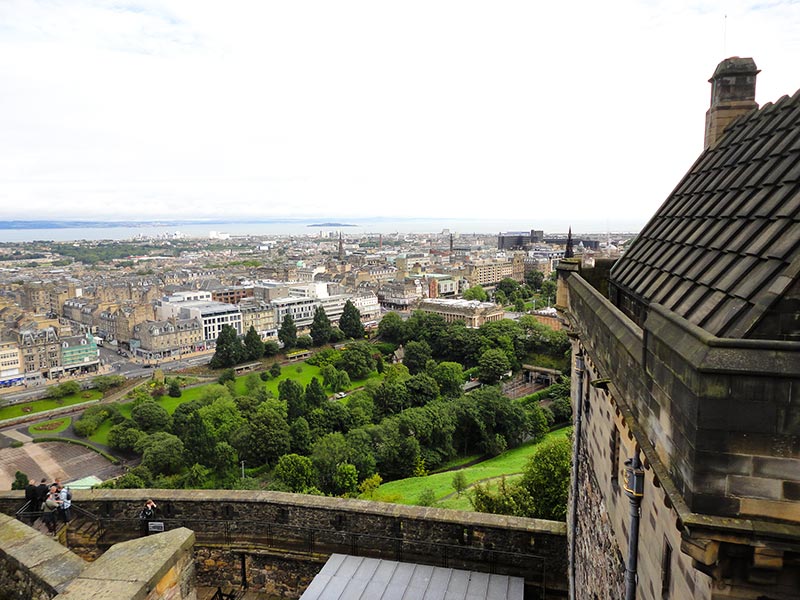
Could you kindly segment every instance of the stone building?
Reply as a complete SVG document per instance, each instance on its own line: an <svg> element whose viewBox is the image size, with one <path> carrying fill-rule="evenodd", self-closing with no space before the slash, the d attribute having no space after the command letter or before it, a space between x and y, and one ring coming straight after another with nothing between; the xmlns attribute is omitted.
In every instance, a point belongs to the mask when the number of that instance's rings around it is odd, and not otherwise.
<svg viewBox="0 0 800 600"><path fill-rule="evenodd" d="M136 355L148 359L159 359L194 352L204 348L205 344L202 324L198 318L183 319L171 318L164 321L151 321L135 325L133 329L133 337L131 341L131 347Z"/></svg>
<svg viewBox="0 0 800 600"><path fill-rule="evenodd" d="M418 304L417 309L423 312L441 315L448 323L456 321L465 321L467 328L478 328L485 323L502 320L505 316L505 312L502 306L489 302L481 302L476 300L448 299L437 298L424 300Z"/></svg>
<svg viewBox="0 0 800 600"><path fill-rule="evenodd" d="M59 337L58 333L54 327L47 327L42 329L27 329L19 332L19 343L24 370L28 378L39 376L49 376L52 369L58 369L61 365L61 355Z"/></svg>
<svg viewBox="0 0 800 600"><path fill-rule="evenodd" d="M571 582L575 599L688 598L786 599L800 597L800 324L800 92L758 109L754 108L756 66L750 58L724 60L714 74L705 150L621 259L608 271L599 259L591 269L574 259L559 264L558 304L567 319L573 339L573 401L575 416L574 469L568 520Z"/></svg>
<svg viewBox="0 0 800 600"><path fill-rule="evenodd" d="M252 326L263 340L275 339L277 336L277 329L278 325L275 319L275 310L269 303L252 298L248 298L239 302L238 306L242 316L242 331L246 334Z"/></svg>

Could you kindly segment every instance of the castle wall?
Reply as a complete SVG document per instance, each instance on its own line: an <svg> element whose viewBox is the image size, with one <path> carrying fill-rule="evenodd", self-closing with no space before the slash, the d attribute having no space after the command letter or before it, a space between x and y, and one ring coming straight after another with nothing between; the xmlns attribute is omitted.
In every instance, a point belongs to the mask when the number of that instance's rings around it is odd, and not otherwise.
<svg viewBox="0 0 800 600"><path fill-rule="evenodd" d="M137 516L146 498L153 498L161 510L158 519L168 531L183 526L195 532L198 580L203 584L240 583L244 556L247 584L282 594L296 582L308 581L332 552L337 552L524 577L529 590L546 588L546 597L562 597L566 591L566 527L564 523L488 514L287 493L220 490L100 490L74 491L75 505L99 517L104 532L99 542L106 544L141 536L141 524ZM13 513L23 502L21 492L0 492L0 512ZM273 560L286 560L287 572L270 566Z"/></svg>

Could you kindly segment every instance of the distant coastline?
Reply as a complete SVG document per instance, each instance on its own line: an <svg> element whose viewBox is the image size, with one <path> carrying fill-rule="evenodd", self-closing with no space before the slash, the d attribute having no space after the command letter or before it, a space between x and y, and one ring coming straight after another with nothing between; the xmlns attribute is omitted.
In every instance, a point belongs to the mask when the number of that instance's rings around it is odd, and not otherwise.
<svg viewBox="0 0 800 600"><path fill-rule="evenodd" d="M358 227L358 225L352 224L332 222L327 222L323 223L308 224L307 227Z"/></svg>

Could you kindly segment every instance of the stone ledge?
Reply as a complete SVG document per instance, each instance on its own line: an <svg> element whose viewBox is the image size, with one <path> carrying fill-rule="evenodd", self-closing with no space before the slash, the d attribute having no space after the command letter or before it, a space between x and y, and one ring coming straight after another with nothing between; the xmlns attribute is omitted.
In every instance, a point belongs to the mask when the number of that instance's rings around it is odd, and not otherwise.
<svg viewBox="0 0 800 600"><path fill-rule="evenodd" d="M195 534L184 527L163 533L136 539L114 545L104 554L91 564L58 596L56 600L83 600L87 598L99 599L138 600L146 597L175 567L181 555L190 552L195 542ZM168 579L177 581L177 576Z"/></svg>
<svg viewBox="0 0 800 600"><path fill-rule="evenodd" d="M50 537L46 536L9 516L0 513L0 556L3 561L9 561L23 568L42 583L46 587L50 588L54 594L62 590L83 571L88 564Z"/></svg>
<svg viewBox="0 0 800 600"><path fill-rule="evenodd" d="M154 499L158 505L167 502L197 502L215 505L226 503L260 503L284 506L336 511L458 524L521 530L532 533L561 536L566 535L566 524L562 522L437 508L411 506L373 501L267 491L257 492L242 490L176 490L136 489L126 490L94 489L90 490L76 490L73 497L76 502L98 502L109 501L143 503L148 498Z"/></svg>

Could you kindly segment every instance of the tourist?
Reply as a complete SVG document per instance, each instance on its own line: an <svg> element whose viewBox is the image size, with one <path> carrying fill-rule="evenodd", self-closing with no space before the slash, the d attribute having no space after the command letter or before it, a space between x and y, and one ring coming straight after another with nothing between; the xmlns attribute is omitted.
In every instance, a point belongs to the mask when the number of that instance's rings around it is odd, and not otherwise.
<svg viewBox="0 0 800 600"><path fill-rule="evenodd" d="M38 502L37 507L40 511L44 511L44 503L47 497L49 491L49 487L47 484L47 478L42 478L39 485L37 487L37 500Z"/></svg>
<svg viewBox="0 0 800 600"><path fill-rule="evenodd" d="M71 504L71 493L69 489L59 485L58 489L59 509L59 513L65 524L70 520L71 514L70 510Z"/></svg>
<svg viewBox="0 0 800 600"><path fill-rule="evenodd" d="M141 525L141 535L148 535L149 531L149 521L155 517L157 506L155 502L151 499L147 499L144 506L140 512L139 517Z"/></svg>
<svg viewBox="0 0 800 600"><path fill-rule="evenodd" d="M39 511L40 507L40 503L37 502L38 496L38 489L35 480L31 479L25 489L26 511L28 513L31 525L37 519L36 515Z"/></svg>
<svg viewBox="0 0 800 600"><path fill-rule="evenodd" d="M52 486L44 503L44 511L43 520L47 527L48 531L51 535L55 534L57 525L56 522L56 512L58 509L61 501L58 496L58 491L56 486Z"/></svg>

